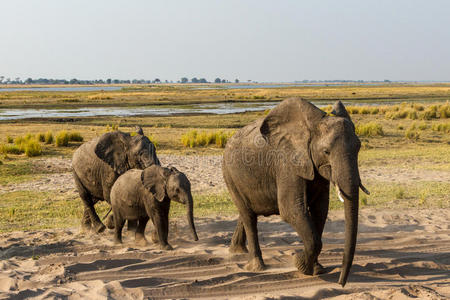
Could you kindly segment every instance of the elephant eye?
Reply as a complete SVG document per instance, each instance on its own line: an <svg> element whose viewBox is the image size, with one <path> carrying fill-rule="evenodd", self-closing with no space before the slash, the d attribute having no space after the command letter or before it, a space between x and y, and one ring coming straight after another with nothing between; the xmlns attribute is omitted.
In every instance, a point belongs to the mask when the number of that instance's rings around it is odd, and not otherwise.
<svg viewBox="0 0 450 300"><path fill-rule="evenodd" d="M324 152L327 156L328 155L330 154L330 151L327 149L325 149Z"/></svg>

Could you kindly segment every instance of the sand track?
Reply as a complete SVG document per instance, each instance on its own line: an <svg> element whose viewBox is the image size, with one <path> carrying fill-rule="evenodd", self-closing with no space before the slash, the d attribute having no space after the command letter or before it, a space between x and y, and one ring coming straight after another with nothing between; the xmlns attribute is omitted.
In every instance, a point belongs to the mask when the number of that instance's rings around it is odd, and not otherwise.
<svg viewBox="0 0 450 300"><path fill-rule="evenodd" d="M302 247L302 243L290 226L275 216L259 219L258 227L261 246L267 269L262 272L248 272L243 267L247 259L246 254L229 255L228 248L236 220L230 217L200 218L196 220L200 240L196 242L190 240L184 220L172 220L169 241L174 247L175 251L162 251L152 244L146 247L135 247L131 233L124 234L124 245L117 246L112 243L112 232L96 235L80 234L77 229L37 231L6 233L0 236L0 298L20 298L32 296L43 299L72 295L77 297L126 299L153 298L215 298L258 299L273 298L318 299L327 297L341 299L414 299L449 299L450 292L450 212L446 210L434 210L384 211L367 209L360 212L360 226L357 251L348 284L343 289L336 283L339 275L343 249L344 233L343 213L336 211L330 213L323 238L324 246L319 261L327 268L328 274L310 277L298 274L293 264L293 253Z"/></svg>

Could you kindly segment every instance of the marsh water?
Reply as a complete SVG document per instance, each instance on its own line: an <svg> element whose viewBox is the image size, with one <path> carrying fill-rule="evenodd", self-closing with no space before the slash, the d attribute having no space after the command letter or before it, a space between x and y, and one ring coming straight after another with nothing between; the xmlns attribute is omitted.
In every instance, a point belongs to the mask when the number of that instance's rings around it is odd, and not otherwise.
<svg viewBox="0 0 450 300"><path fill-rule="evenodd" d="M77 108L55 109L0 109L0 120L30 119L31 118L59 118L82 117L109 116L127 117L134 116L166 116L186 114L221 114L242 113L248 111L262 111L267 109L271 109L280 102L231 102L229 103L216 103L180 105L159 105L132 107L97 107ZM344 102L344 104L359 105L373 105L376 103L360 102ZM321 107L334 103L332 102L313 102L316 106Z"/></svg>
<svg viewBox="0 0 450 300"><path fill-rule="evenodd" d="M149 115L166 116L184 114L220 114L239 113L247 111L259 111L273 108L279 102L259 102L257 103L221 103L201 104L179 105L161 105L130 107L97 107L66 109L8 109L0 110L0 120L28 119L29 118L49 118L82 117L107 116L117 116L121 117L134 116L145 116Z"/></svg>

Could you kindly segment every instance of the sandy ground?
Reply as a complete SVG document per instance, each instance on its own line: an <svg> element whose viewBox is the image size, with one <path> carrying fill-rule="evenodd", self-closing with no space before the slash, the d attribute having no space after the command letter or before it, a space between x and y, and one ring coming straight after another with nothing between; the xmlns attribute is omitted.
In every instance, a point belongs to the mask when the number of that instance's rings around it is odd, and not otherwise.
<svg viewBox="0 0 450 300"><path fill-rule="evenodd" d="M221 166L222 156L214 155L203 155L199 156L195 155L186 156L170 155L158 155L163 166L174 166L179 170L185 173L191 182L192 191L205 193L220 191L226 189L222 174ZM33 167L50 173L42 176L36 180L16 184L4 185L0 185L0 193L24 190L58 190L65 192L70 190L75 191L72 175L70 172L71 166L71 160L60 158L43 158L34 160ZM360 167L361 178L366 182L372 180L380 182L392 182L403 183L419 181L450 182L450 172L445 171L380 167Z"/></svg>
<svg viewBox="0 0 450 300"><path fill-rule="evenodd" d="M302 247L301 241L291 227L276 216L259 219L259 236L264 259L268 267L264 272L248 272L243 267L247 259L245 254L229 255L228 248L236 221L235 217L195 218L200 241L191 241L184 219L171 220L169 240L174 251L162 251L152 244L147 247L136 247L132 234L126 232L123 245L113 245L111 231L98 235L80 233L78 228L19 232L0 234L0 299L21 299L34 297L38 299L121 299L164 298L263 299L450 299L450 209L393 211L365 209L360 211L359 234L356 254L348 284L342 289L337 283L342 259L344 223L343 211L330 212L323 239L324 246L319 260L327 268L328 274L313 277L300 275L293 265L293 254ZM224 188L220 166L221 156L179 156L159 155L163 165L171 164L187 174L195 192L216 192ZM70 159L35 159L34 167L54 172L34 181L0 187L0 193L16 190L74 190L70 170ZM394 180L402 182L413 180L450 181L450 172L362 168L362 178L390 182ZM149 225L147 235L153 229Z"/></svg>
<svg viewBox="0 0 450 300"><path fill-rule="evenodd" d="M0 236L0 299L21 299L31 297L39 299L81 298L89 299L196 298L225 299L325 299L450 299L450 212L446 210L404 211L406 212L361 210L357 251L349 280L344 289L337 284L342 256L344 223L342 212L331 212L323 237L324 247L319 260L327 269L329 273L318 276L302 276L294 268L292 254L303 245L292 228L275 216L259 219L260 241L264 258L268 268L262 272L249 272L242 268L246 262L246 254L228 255L228 247L236 221L231 217L197 218L196 222L200 240L196 242L190 240L186 224L181 220L171 221L169 241L174 247L174 251L162 251L152 244L147 247L136 247L132 233L125 233L124 245L117 246L112 243L112 232L106 232L100 235L84 235L76 229L35 231L6 233Z"/></svg>

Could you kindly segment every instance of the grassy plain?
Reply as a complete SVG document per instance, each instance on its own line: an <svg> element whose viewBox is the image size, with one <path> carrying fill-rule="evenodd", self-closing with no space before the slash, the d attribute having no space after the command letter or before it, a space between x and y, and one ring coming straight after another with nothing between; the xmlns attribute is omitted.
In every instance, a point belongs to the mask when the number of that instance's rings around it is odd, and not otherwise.
<svg viewBox="0 0 450 300"><path fill-rule="evenodd" d="M252 101L256 102L265 101L278 101L287 97L298 96L311 100L361 100L379 102L396 100L415 101L434 101L447 100L450 93L450 84L441 84L425 85L415 84L357 85L347 85L339 86L335 85L321 86L287 86L279 88L226 89L224 85L169 85L162 84L154 85L126 86L117 91L63 92L44 92L36 91L0 92L0 108L21 108L25 107L32 108L38 107L53 108L82 107L95 106L99 107L124 106L163 105L183 105L197 103L209 103L229 101L247 102Z"/></svg>
<svg viewBox="0 0 450 300"><path fill-rule="evenodd" d="M199 90L180 86L134 87L118 92L55 93L49 94L44 92L0 94L1 107L39 107L60 106L67 107L94 105L106 106L115 105L137 105L153 103L177 104L204 101L254 101L277 100L294 95L314 99L370 99L374 101L399 98L423 104L424 108L417 111L419 115L436 101L450 100L450 85L416 86L382 86L366 86L281 88L246 90ZM156 139L158 153L173 153L187 155L221 154L223 149L214 145L190 148L182 144L181 137L192 130L211 132L221 131L230 133L258 118L264 116L265 112L248 112L243 114L154 117L108 117L6 121L0 122L0 144L6 143L6 136L15 137L51 131L55 134L63 130L80 132L85 141L100 135L115 126L124 131L132 132L135 125L142 125L146 134ZM412 119L406 117L392 118L385 113L361 113L351 114L356 125L361 126L374 123L382 127L382 135L361 135L362 147L359 158L361 169L406 170L422 170L432 172L450 172L450 132L437 130L439 123L443 129L450 122L450 118ZM54 228L78 225L81 214L81 206L77 195L71 192L47 191L20 191L2 192L0 187L0 231L46 228ZM391 208L428 207L450 208L450 182L430 180L391 182L372 180L364 183L372 192L370 196L361 195L361 207ZM23 155L0 155L0 186L19 184L44 177L52 171L33 169L33 160L41 158L28 158ZM195 194L195 215L235 214L235 209L226 192L215 194ZM42 144L43 157L58 157L69 158L81 142L70 142L67 148ZM184 217L185 211L183 206L174 203L171 215ZM332 189L331 210L343 207ZM101 215L108 209L103 203L97 207ZM100 99L98 94L103 94L110 99ZM408 131L415 132L412 137L408 135ZM70 99L80 102L62 101ZM376 106L381 108L387 103Z"/></svg>

